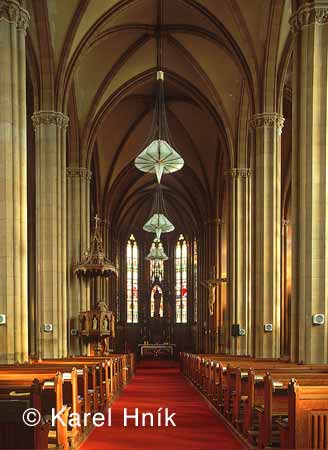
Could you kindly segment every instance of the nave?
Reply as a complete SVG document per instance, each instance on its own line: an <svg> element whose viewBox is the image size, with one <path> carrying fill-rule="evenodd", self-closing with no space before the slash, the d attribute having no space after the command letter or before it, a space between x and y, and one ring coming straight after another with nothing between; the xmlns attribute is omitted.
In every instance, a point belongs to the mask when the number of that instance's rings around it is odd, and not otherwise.
<svg viewBox="0 0 328 450"><path fill-rule="evenodd" d="M328 144L328 0L0 0L0 449L37 449L119 448L158 447L208 449L243 445L250 448L328 449ZM125 407L177 409L177 428L119 427L119 412ZM92 421L113 405L114 426L91 429ZM24 426L23 413L30 406L41 420L34 429ZM87 414L86 423L69 423L69 414ZM50 419L53 408L63 421L52 425ZM182 374L169 359L176 361L183 354ZM134 361L140 363L134 378ZM156 363L141 362L152 357Z"/></svg>
<svg viewBox="0 0 328 450"><path fill-rule="evenodd" d="M164 449L181 450L240 450L244 448L243 444L237 440L215 411L187 380L180 371L178 363L174 361L157 360L153 361L142 361L137 368L135 377L112 407L112 426L95 428L79 450L160 450ZM174 421L177 427L169 426L157 427L158 422L154 419L154 428L149 427L149 420L146 419L146 427L141 427L141 412L153 412L156 419L159 407L168 408L170 414L175 412ZM135 408L139 408L139 427L135 427L135 422L131 418L127 428L124 428L124 407L132 416Z"/></svg>

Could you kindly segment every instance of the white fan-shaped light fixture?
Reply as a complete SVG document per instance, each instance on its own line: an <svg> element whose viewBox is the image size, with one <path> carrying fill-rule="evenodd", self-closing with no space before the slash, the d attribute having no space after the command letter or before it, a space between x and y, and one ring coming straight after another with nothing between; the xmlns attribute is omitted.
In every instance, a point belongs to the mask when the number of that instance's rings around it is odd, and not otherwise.
<svg viewBox="0 0 328 450"><path fill-rule="evenodd" d="M155 238L153 242L149 253L146 258L147 260L152 261L150 260L159 261L164 261L168 260L168 256L166 255L164 250L163 245L159 239Z"/></svg>
<svg viewBox="0 0 328 450"><path fill-rule="evenodd" d="M175 172L181 169L184 165L184 161L176 151L172 148L168 142L162 139L157 139L150 143L135 160L135 166L140 170L147 173L155 173L157 178L158 183L160 183L162 175Z"/></svg>
<svg viewBox="0 0 328 450"><path fill-rule="evenodd" d="M156 238L159 240L162 233L172 232L175 228L173 224L169 220L166 213L162 191L159 184L157 190L156 188L155 198L152 210L150 217L143 227L143 230L156 234Z"/></svg>
<svg viewBox="0 0 328 450"><path fill-rule="evenodd" d="M135 160L135 166L141 171L148 173L155 173L159 184L161 181L162 175L175 172L181 169L184 164L184 160L175 149L170 134L166 115L164 95L164 74L161 70L157 72L158 87L154 115L150 132L145 144L145 148L144 149Z"/></svg>
<svg viewBox="0 0 328 450"><path fill-rule="evenodd" d="M155 233L157 238L160 239L162 233L172 232L175 228L174 226L168 219L164 214L154 213L150 218L145 224L143 227L144 231Z"/></svg>

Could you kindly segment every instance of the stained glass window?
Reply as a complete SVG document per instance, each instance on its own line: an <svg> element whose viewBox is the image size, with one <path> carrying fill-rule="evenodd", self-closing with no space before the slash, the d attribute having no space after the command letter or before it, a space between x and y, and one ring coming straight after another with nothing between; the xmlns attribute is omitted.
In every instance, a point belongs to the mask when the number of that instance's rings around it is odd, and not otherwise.
<svg viewBox="0 0 328 450"><path fill-rule="evenodd" d="M154 283L156 278L159 282L162 282L164 274L164 261L162 260L151 260L150 263L150 268L151 282Z"/></svg>
<svg viewBox="0 0 328 450"><path fill-rule="evenodd" d="M128 241L127 246L127 323L138 323L138 276L139 272L138 255L138 247L135 239L133 235L131 235Z"/></svg>
<svg viewBox="0 0 328 450"><path fill-rule="evenodd" d="M185 239L183 235L180 235L176 248L175 262L176 268L176 323L187 323L187 244Z"/></svg>
<svg viewBox="0 0 328 450"><path fill-rule="evenodd" d="M194 242L193 253L193 273L194 293L194 322L197 322L198 306L198 267L197 263L198 255L197 241L195 238Z"/></svg>
<svg viewBox="0 0 328 450"><path fill-rule="evenodd" d="M164 313L163 306L163 293L161 287L157 285L154 285L151 292L151 300L150 305L151 311L151 317L154 317L155 315L155 301L156 291L157 293L159 302L159 305L157 305L159 317L163 317L163 311ZM159 298L159 294L161 295L160 300Z"/></svg>

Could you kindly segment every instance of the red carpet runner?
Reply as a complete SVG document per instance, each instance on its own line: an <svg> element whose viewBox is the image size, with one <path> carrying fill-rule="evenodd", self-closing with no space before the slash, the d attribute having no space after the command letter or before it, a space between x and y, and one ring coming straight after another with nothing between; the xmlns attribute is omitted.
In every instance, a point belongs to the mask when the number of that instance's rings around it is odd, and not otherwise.
<svg viewBox="0 0 328 450"><path fill-rule="evenodd" d="M180 373L178 367L175 363L162 361L145 362L138 366L136 375L112 407L112 426L108 428L107 424L100 428L95 428L81 447L81 450L186 450L239 450L244 447L237 441L229 430L198 393L185 379ZM157 411L160 407L169 409L169 414L176 413L173 418L177 427L157 427ZM134 408L139 408L139 427L134 427L134 420L129 420L127 428L123 426L124 407L128 409L128 414L134 414ZM141 412L154 412L154 428L149 427L149 417L146 427L141 427ZM164 413L161 420L164 424Z"/></svg>

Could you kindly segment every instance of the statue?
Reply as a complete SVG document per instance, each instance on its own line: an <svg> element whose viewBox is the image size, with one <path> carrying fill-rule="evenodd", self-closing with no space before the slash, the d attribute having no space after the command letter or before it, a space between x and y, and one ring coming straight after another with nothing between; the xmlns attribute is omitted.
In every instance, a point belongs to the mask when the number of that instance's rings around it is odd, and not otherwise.
<svg viewBox="0 0 328 450"><path fill-rule="evenodd" d="M98 321L95 315L94 314L92 324L92 328L93 330L97 330L98 326Z"/></svg>
<svg viewBox="0 0 328 450"><path fill-rule="evenodd" d="M109 329L109 321L107 316L107 314L103 320L103 330L108 331Z"/></svg>
<svg viewBox="0 0 328 450"><path fill-rule="evenodd" d="M216 286L221 283L227 282L227 278L214 278L214 277L202 282L201 283L201 284L209 289L209 310L210 316L214 316L214 306L215 302Z"/></svg>
<svg viewBox="0 0 328 450"><path fill-rule="evenodd" d="M160 317L160 310L162 295L159 290L157 286L156 285L155 291L153 296L154 298L154 317Z"/></svg>
<svg viewBox="0 0 328 450"><path fill-rule="evenodd" d="M111 331L112 337L115 337L115 315L112 311L110 317L111 327Z"/></svg>

